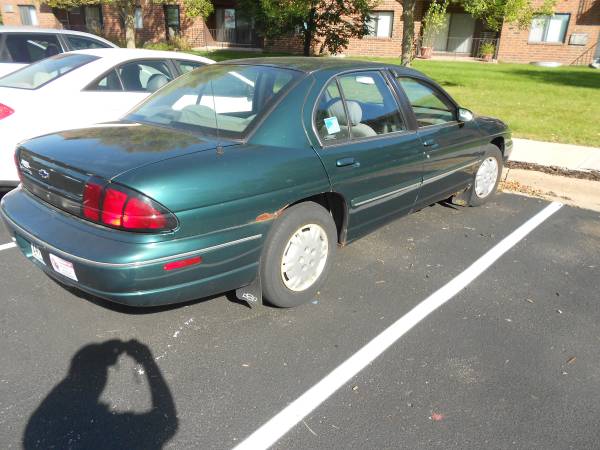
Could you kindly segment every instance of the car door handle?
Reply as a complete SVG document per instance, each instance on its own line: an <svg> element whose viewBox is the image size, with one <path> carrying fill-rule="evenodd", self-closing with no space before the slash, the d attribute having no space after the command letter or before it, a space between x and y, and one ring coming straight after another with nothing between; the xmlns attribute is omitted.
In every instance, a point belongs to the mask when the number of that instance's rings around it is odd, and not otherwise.
<svg viewBox="0 0 600 450"><path fill-rule="evenodd" d="M338 159L336 162L336 166L339 167L350 166L359 167L360 163L355 160L355 158L351 157L346 157L344 158Z"/></svg>
<svg viewBox="0 0 600 450"><path fill-rule="evenodd" d="M428 139L423 141L423 146L426 147L431 148L433 149L438 147L439 145L435 139Z"/></svg>

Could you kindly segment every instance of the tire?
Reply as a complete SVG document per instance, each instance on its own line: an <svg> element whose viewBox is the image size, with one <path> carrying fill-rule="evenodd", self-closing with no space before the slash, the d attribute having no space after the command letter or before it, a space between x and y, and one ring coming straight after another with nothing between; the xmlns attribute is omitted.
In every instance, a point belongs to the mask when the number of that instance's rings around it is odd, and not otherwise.
<svg viewBox="0 0 600 450"><path fill-rule="evenodd" d="M269 303L275 306L285 308L297 306L312 300L325 281L330 270L337 246L337 230L331 214L321 206L313 202L303 202L286 209L273 225L266 240L261 260L260 274L263 296Z"/></svg>
<svg viewBox="0 0 600 450"><path fill-rule="evenodd" d="M460 204L465 204L469 206L479 206L484 204L494 195L497 190L501 175L503 166L503 157L501 152L495 145L489 144L486 147L482 161L477 167L471 186L464 192L453 197L453 203Z"/></svg>

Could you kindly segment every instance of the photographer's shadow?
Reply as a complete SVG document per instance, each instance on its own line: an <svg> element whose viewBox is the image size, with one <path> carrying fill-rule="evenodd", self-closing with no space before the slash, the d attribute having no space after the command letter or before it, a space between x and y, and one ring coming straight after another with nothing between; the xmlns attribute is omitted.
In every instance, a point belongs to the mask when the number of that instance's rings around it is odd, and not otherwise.
<svg viewBox="0 0 600 450"><path fill-rule="evenodd" d="M80 349L72 359L68 375L51 391L32 415L27 425L23 439L24 449L55 448L60 449L83 448L89 449L100 448L160 449L174 436L178 427L175 405L169 389L148 347L135 340L124 342L117 339L98 344L90 344ZM130 356L144 371L150 389L152 408L146 413L110 411L109 406L99 401L100 397L107 383L109 367L115 364L122 354Z"/></svg>

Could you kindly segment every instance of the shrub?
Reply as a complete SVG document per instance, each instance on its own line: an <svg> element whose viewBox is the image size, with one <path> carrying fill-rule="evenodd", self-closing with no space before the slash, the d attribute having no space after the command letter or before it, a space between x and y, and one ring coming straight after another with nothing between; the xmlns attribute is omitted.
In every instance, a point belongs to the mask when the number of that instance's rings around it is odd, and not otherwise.
<svg viewBox="0 0 600 450"><path fill-rule="evenodd" d="M481 45L480 50L480 54L481 56L485 56L494 55L496 49L495 45L491 42L485 42Z"/></svg>

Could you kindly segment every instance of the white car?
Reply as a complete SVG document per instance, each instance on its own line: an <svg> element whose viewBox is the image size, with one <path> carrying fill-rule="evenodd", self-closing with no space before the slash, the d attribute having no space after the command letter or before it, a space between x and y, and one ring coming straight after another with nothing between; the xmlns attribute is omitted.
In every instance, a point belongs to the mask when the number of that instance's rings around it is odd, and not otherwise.
<svg viewBox="0 0 600 450"><path fill-rule="evenodd" d="M36 61L61 53L78 50L101 48L118 48L118 46L103 38L89 33L58 29L46 29L30 26L0 26L0 76L3 76Z"/></svg>
<svg viewBox="0 0 600 450"><path fill-rule="evenodd" d="M14 151L18 143L26 139L52 132L82 127L118 119L153 92L177 77L198 67L215 62L206 58L186 53L131 49L96 49L64 53L32 64L8 75L0 78L0 188L15 187L18 183L18 176L13 159Z"/></svg>

